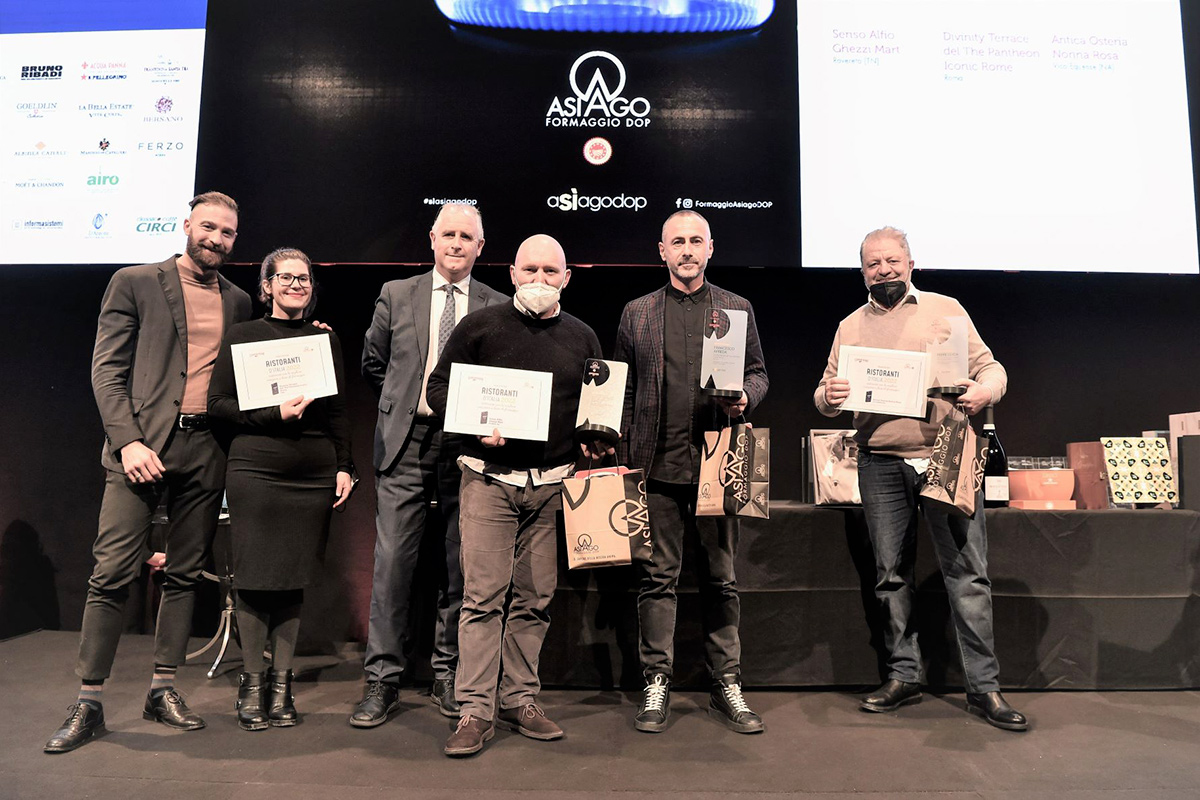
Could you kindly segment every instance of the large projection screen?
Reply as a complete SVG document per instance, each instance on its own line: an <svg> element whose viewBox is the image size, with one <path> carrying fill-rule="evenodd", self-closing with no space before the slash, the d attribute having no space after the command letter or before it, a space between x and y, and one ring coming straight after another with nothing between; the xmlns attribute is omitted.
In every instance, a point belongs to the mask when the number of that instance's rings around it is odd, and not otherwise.
<svg viewBox="0 0 1200 800"><path fill-rule="evenodd" d="M0 0L0 262L7 264L124 264L161 259L164 249L178 246L189 200L194 190L207 0L126 0L102 4L65 0Z"/></svg>
<svg viewBox="0 0 1200 800"><path fill-rule="evenodd" d="M865 232L887 224L908 230L920 267L993 270L1189 273L1198 272L1196 217L1179 0L886 0L798 0L802 262L805 267L857 267L857 245Z"/></svg>

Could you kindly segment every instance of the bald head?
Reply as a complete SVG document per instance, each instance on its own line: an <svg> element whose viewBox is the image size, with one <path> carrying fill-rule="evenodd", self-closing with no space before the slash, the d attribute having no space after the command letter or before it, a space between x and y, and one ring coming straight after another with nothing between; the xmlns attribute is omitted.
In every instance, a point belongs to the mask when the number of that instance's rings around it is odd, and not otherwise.
<svg viewBox="0 0 1200 800"><path fill-rule="evenodd" d="M559 242L551 236L544 234L535 234L522 242L518 249L514 264L518 266L526 262L547 263L556 264L560 269L565 270L566 266L565 252Z"/></svg>

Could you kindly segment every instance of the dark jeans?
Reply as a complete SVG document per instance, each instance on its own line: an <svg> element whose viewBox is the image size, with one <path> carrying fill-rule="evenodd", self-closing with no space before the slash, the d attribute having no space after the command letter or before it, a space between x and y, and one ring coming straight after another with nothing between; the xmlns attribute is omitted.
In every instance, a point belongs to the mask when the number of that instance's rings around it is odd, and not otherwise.
<svg viewBox="0 0 1200 800"><path fill-rule="evenodd" d="M224 459L209 431L176 430L159 455L167 472L164 479L154 484L133 484L121 472L108 472L99 518L98 534L93 547L96 565L90 578L82 623L77 673L83 680L103 680L109 677L123 626L123 612L131 582L139 575L151 529L153 516L165 494L169 519L162 599L157 617L155 663L176 666L185 663L197 588L202 581L201 573L215 533L224 485Z"/></svg>
<svg viewBox="0 0 1200 800"><path fill-rule="evenodd" d="M364 668L368 679L398 684L408 669L407 658L412 590L422 544L427 533L436 539L431 552L439 554L439 563L423 565L438 572L437 618L431 662L435 679L452 679L457 668L459 615L462 603L463 583L460 561L459 506L460 470L455 462L460 451L438 426L416 421L410 441L390 469L376 474L377 508L377 528L368 635ZM428 503L435 498L443 527L427 526Z"/></svg>
<svg viewBox="0 0 1200 800"><path fill-rule="evenodd" d="M672 484L650 481L646 485L652 544L651 558L637 565L639 580L638 611L640 635L639 652L644 674L662 673L671 677L674 663L674 638L677 603L676 590L682 562L685 538L695 538L700 559L697 568L708 667L714 676L729 672L740 672L741 645L739 635L740 605L734 568L738 535L738 522L732 518L695 516L697 484Z"/></svg>
<svg viewBox="0 0 1200 800"><path fill-rule="evenodd" d="M868 453L860 449L858 465L859 485L876 562L877 580L875 592L885 615L885 645L888 651L888 678L913 683L921 682L922 663L913 613L914 600L917 516L919 504L924 511L948 595L968 692L980 693L998 690L998 664L994 650L991 585L987 575L987 545L982 493L977 499L975 516L969 519L950 515L920 502L919 491L925 479L899 457Z"/></svg>
<svg viewBox="0 0 1200 800"><path fill-rule="evenodd" d="M561 507L561 483L517 488L464 468L461 489L462 565L465 585L459 632L461 652L456 683L456 696L464 715L493 720L498 688L500 708L511 709L536 701L541 688L538 671L541 648L550 623L548 609L557 584L557 520Z"/></svg>

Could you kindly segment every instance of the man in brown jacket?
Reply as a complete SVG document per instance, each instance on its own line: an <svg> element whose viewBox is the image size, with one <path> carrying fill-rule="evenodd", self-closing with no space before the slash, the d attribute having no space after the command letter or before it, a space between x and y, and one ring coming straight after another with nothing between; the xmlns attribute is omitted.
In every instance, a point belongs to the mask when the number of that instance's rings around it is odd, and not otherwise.
<svg viewBox="0 0 1200 800"><path fill-rule="evenodd" d="M214 535L224 486L225 456L209 429L206 409L209 379L224 330L251 317L251 298L217 273L229 256L237 234L238 208L232 198L215 191L194 197L184 228L187 238L186 252L159 263L123 268L113 275L102 302L93 357L92 384L107 439L100 455L107 474L94 549L96 564L89 582L76 672L82 680L79 697L66 721L44 746L47 753L67 753L105 731L101 689L110 673L123 623L123 610L130 584L138 574L155 510L165 497L170 520L163 596L157 619L154 674L142 716L176 729L191 730L205 727L202 718L190 711L174 687L174 672L185 660L195 598L204 560Z"/></svg>

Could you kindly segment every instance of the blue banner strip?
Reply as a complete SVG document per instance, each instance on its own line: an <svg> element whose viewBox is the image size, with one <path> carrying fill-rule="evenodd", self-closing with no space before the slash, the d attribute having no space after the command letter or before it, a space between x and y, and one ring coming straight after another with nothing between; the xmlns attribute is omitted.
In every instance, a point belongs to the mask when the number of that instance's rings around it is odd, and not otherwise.
<svg viewBox="0 0 1200 800"><path fill-rule="evenodd" d="M0 34L15 34L102 31L204 29L206 20L207 0L91 0L0 0Z"/></svg>

